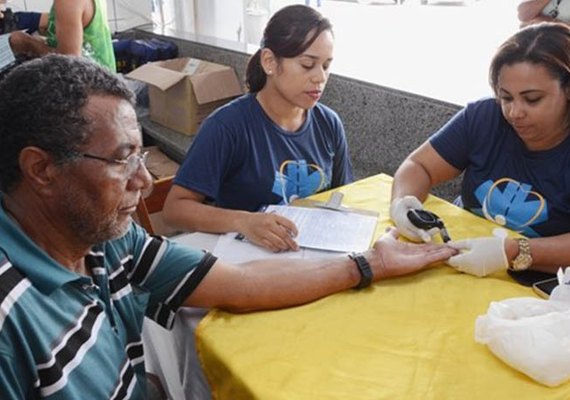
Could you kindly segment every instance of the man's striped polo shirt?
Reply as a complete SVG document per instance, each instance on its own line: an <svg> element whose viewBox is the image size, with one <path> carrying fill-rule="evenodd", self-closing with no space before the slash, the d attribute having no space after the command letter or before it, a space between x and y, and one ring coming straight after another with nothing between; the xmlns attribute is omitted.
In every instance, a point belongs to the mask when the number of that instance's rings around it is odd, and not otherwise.
<svg viewBox="0 0 570 400"><path fill-rule="evenodd" d="M176 310L198 285L216 260L211 254L182 246L162 238L152 237L134 223L124 237L95 246L85 260L92 277L77 274L61 266L26 236L0 205L0 399L105 399L144 398L145 386L145 375L141 334L144 314L166 327L172 327Z"/></svg>

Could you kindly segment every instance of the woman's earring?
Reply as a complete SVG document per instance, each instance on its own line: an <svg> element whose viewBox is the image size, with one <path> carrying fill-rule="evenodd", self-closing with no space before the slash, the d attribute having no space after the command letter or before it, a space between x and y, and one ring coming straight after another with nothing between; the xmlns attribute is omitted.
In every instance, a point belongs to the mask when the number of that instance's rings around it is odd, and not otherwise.
<svg viewBox="0 0 570 400"><path fill-rule="evenodd" d="M268 70L267 73L267 75L272 75L272 70Z"/></svg>

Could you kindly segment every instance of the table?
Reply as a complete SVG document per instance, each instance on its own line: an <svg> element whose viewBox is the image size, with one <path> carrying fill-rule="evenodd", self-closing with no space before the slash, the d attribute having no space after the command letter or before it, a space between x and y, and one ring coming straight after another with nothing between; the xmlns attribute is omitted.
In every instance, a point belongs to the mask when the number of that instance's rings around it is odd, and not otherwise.
<svg viewBox="0 0 570 400"><path fill-rule="evenodd" d="M511 297L534 296L531 289L518 285L504 271L483 279L459 273L442 263L415 275L382 281L363 291L349 290L303 306L281 310L246 314L233 314L217 310L210 311L197 328L197 348L214 397L218 399L397 399L423 400L460 399L570 399L570 383L553 389L545 387L506 365L473 338L474 323L477 316L486 313L489 303ZM390 195L391 177L380 174L338 189L344 192L344 205L381 212L375 234L380 235L390 223L388 214ZM490 235L495 225L430 195L425 204L426 208L435 212L443 218L453 239ZM321 201L327 200L329 194L324 193L313 197Z"/></svg>
<svg viewBox="0 0 570 400"><path fill-rule="evenodd" d="M207 400L211 398L210 389L203 374L196 352L194 342L194 333L197 325L206 314L208 310L197 308L182 308L178 313L174 325L171 330L165 329L149 318L145 318L142 335L144 347L146 370L155 374L159 377L169 399L179 400ZM194 233L177 236L172 239L181 243L210 251L214 249L218 239L218 235L202 233Z"/></svg>

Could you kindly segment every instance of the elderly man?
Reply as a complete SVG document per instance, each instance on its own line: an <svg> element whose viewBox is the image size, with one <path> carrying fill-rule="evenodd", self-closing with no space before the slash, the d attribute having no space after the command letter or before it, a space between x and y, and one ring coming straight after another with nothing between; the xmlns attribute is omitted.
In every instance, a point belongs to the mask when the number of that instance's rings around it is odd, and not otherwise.
<svg viewBox="0 0 570 400"><path fill-rule="evenodd" d="M12 71L0 85L0 218L0 399L44 398L76 399L143 398L146 390L141 331L144 314L167 327L171 326L177 309L182 306L218 307L237 312L286 307L305 303L342 290L365 287L373 281L418 271L428 264L449 258L455 251L444 246L429 244L416 245L398 242L395 233L387 233L365 254L323 261L258 261L238 266L226 264L209 253L178 245L163 238L150 236L131 220L142 191L152 183L145 165L146 153L141 153L142 139L133 107L133 95L119 78L87 60L70 56L51 55L22 64Z"/></svg>

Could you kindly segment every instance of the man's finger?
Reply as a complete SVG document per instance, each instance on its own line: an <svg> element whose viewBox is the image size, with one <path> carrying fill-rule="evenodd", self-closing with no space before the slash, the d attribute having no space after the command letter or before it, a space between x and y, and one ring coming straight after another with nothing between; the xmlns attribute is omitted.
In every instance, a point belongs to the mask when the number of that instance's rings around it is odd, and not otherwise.
<svg viewBox="0 0 570 400"><path fill-rule="evenodd" d="M463 261L466 255L464 254L458 254L458 255L448 258L450 259L446 262L451 266L456 268L461 266L462 264L463 266Z"/></svg>
<svg viewBox="0 0 570 400"><path fill-rule="evenodd" d="M462 240L458 241L451 241L447 242L448 246L453 248L459 250L471 249L472 245L472 241L470 240Z"/></svg>
<svg viewBox="0 0 570 400"><path fill-rule="evenodd" d="M424 258L428 264L441 261L447 260L453 258L456 253L454 249L447 247L441 247L441 248L428 252L424 257Z"/></svg>

